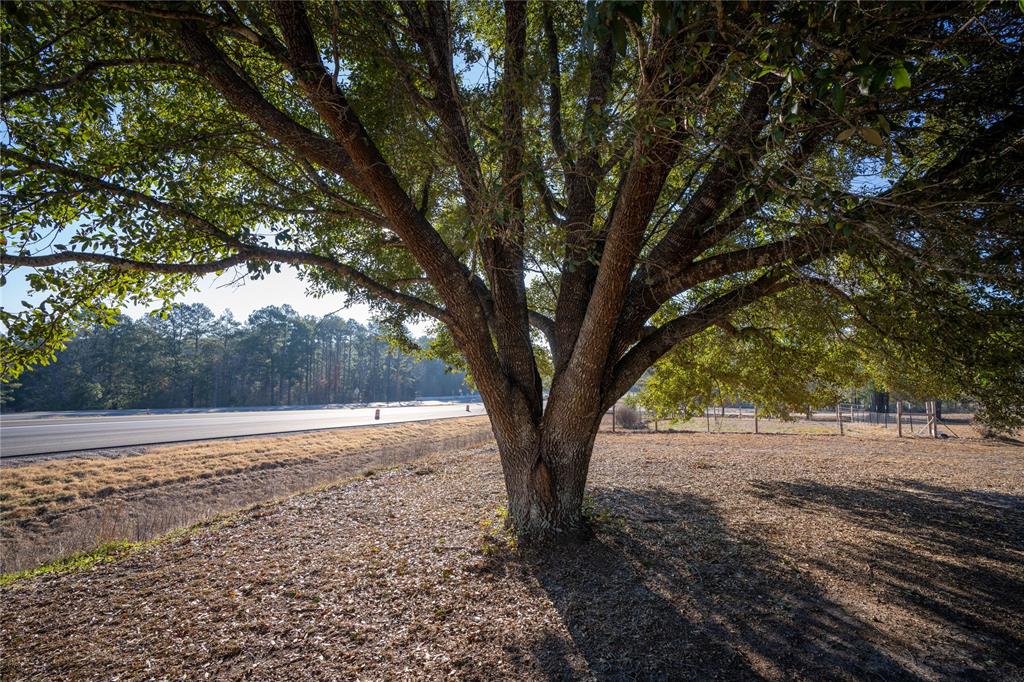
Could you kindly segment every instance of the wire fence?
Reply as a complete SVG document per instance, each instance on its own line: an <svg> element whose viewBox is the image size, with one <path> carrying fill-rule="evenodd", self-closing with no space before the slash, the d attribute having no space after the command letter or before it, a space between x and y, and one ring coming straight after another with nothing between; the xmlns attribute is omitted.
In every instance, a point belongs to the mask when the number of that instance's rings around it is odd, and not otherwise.
<svg viewBox="0 0 1024 682"><path fill-rule="evenodd" d="M974 424L972 406L955 404L942 411L936 402L916 403L897 402L882 410L873 409L872 405L859 402L841 402L829 408L806 410L784 419L764 416L756 407L748 403L709 407L704 414L682 419L656 419L642 409L618 405L606 415L602 429L609 432L676 431L719 433L837 435L862 436L950 438L977 437L981 435Z"/></svg>

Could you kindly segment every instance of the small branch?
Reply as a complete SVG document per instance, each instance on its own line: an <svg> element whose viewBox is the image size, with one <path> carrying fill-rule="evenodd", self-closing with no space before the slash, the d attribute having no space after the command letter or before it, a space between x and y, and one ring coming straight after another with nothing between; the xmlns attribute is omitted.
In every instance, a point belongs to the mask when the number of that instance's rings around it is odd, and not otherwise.
<svg viewBox="0 0 1024 682"><path fill-rule="evenodd" d="M541 198L542 205L548 218L553 224L560 225L564 224L565 207L560 204L554 195L543 176L543 172L539 170L537 173L531 173L534 182L535 188Z"/></svg>
<svg viewBox="0 0 1024 682"><path fill-rule="evenodd" d="M44 94L56 90L65 89L104 69L126 66L139 66L143 65L156 66L179 66L191 68L195 66L194 62L160 57L139 57L137 58L130 58L98 60L87 63L76 73L64 79L47 83L42 83L10 91L2 96L2 102L6 104L25 97L38 94Z"/></svg>
<svg viewBox="0 0 1024 682"><path fill-rule="evenodd" d="M0 265L15 267L27 267L36 268L49 267L69 263L85 263L106 265L116 270L149 272L163 274L179 274L202 275L218 272L248 261L247 255L237 254L218 260L202 263L163 263L145 262L106 254L71 251L64 251L43 255L16 255L0 252Z"/></svg>
<svg viewBox="0 0 1024 682"><path fill-rule="evenodd" d="M62 165L32 157L5 146L0 148L4 156L15 159L25 166L39 170L44 170L68 178L93 189L120 196L132 203L152 209L166 216L170 216L185 222L199 231L214 237L227 244L238 246L246 246L241 241L205 219L193 213L145 194Z"/></svg>
<svg viewBox="0 0 1024 682"><path fill-rule="evenodd" d="M810 276L804 276L800 278L801 282L821 289L849 305L857 316L883 338L891 336L874 322L852 296L828 280L820 277Z"/></svg>

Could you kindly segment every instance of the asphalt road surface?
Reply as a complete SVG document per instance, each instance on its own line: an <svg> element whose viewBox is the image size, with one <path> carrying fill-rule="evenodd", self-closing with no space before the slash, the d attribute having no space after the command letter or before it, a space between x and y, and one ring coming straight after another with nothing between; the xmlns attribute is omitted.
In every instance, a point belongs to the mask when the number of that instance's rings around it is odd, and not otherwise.
<svg viewBox="0 0 1024 682"><path fill-rule="evenodd" d="M106 415L65 413L39 413L7 415L0 417L0 457L8 457L197 440L427 420L481 415L485 412L481 403L470 403L470 412L466 413L466 403L408 406L380 407L380 421L374 419L375 407L327 407L315 409L194 412L186 413L139 413Z"/></svg>

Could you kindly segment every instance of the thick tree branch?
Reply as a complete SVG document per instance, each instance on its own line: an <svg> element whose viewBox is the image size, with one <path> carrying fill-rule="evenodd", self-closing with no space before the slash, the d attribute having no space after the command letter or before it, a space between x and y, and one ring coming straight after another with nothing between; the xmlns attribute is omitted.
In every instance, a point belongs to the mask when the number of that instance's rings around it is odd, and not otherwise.
<svg viewBox="0 0 1024 682"><path fill-rule="evenodd" d="M287 59L284 47L268 32L258 32L240 22L236 14L232 13L230 20L224 20L204 13L166 7L161 7L139 2L123 2L112 0L98 0L98 4L112 9L154 18L189 23L204 26L208 29L233 34L262 49L282 63ZM188 6L182 2L182 6Z"/></svg>
<svg viewBox="0 0 1024 682"><path fill-rule="evenodd" d="M549 131L552 147L563 167L566 178L571 174L573 167L573 162L566 145L562 124L562 103L560 61L559 47L552 14L552 5L544 2L543 7L545 42L547 53L548 69L548 115Z"/></svg>
<svg viewBox="0 0 1024 682"><path fill-rule="evenodd" d="M536 311L530 310L529 315L530 324L544 335L553 353L553 347L555 340L555 321L548 317Z"/></svg>
<svg viewBox="0 0 1024 682"><path fill-rule="evenodd" d="M786 262L804 262L815 259L840 247L846 240L828 232L823 228L816 231L750 248L731 251L708 257L697 261L682 274L671 280L672 288L677 292L687 290L699 284L735 274Z"/></svg>
<svg viewBox="0 0 1024 682"><path fill-rule="evenodd" d="M581 133L575 145L581 149L570 174L564 177L566 208L564 212L565 238L561 280L556 304L557 340L553 355L556 373L565 367L576 341L579 328L585 314L596 273L596 267L592 262L597 239L593 233L598 183L603 175L598 141L603 138L601 130L616 60L611 31L595 48L596 55L590 68L590 80L584 107Z"/></svg>
<svg viewBox="0 0 1024 682"><path fill-rule="evenodd" d="M239 75L240 68L230 63L211 40L194 25L183 23L178 27L183 49L196 60L197 68L234 108L284 145L310 161L340 176L368 196L372 196L369 187L356 171L346 150L336 142L323 137L303 126L275 107L244 78Z"/></svg>
<svg viewBox="0 0 1024 682"><path fill-rule="evenodd" d="M643 236L663 187L677 157L682 143L689 133L677 109L683 87L710 77L710 71L684 76L673 64L676 48L669 40L651 61L661 63L659 70L652 71L644 93L640 95L641 106L651 121L637 130L633 158L616 194L608 222L607 232L600 235L601 255L591 288L586 294L586 311L571 349L562 347L563 358L568 354L564 370L568 385L578 382L594 384L600 380L614 340L609 331L615 329L627 294L630 278L643 244ZM558 398L558 382L552 388L552 403ZM566 400L578 400L567 395Z"/></svg>
<svg viewBox="0 0 1024 682"><path fill-rule="evenodd" d="M447 4L442 2L427 2L424 8L414 0L408 0L400 4L411 34L427 63L430 82L434 90L434 96L423 101L437 115L444 133L442 139L453 161L463 195L473 221L477 223L486 218L483 203L484 181L479 159L472 144L469 125L463 107L455 73L451 47L450 20Z"/></svg>
<svg viewBox="0 0 1024 682"><path fill-rule="evenodd" d="M319 267L339 275L373 294L390 301L401 304L438 319L447 319L447 315L437 307L410 295L395 291L357 270L327 257L307 252L283 250L245 242L206 219L189 210L106 180L55 163L39 160L8 148L3 148L3 154L19 161L24 166L50 172L70 179L94 191L120 197L130 204L144 207L210 237L235 250L247 260L266 260L297 265L310 265ZM89 257L108 258L103 254L84 254Z"/></svg>
<svg viewBox="0 0 1024 682"><path fill-rule="evenodd" d="M533 411L534 422L539 423L541 415L541 382L530 343L529 321L524 278L524 155L523 112L527 18L525 1L511 0L505 2L505 35L504 72L502 78L502 101L504 150L501 172L503 186L502 201L504 208L495 234L482 239L481 249L494 300L495 312L493 323L499 358L505 373L514 382Z"/></svg>
<svg viewBox="0 0 1024 682"><path fill-rule="evenodd" d="M756 142L767 121L769 95L782 79L778 75L768 74L753 84L734 122L721 141L721 151L696 192L649 255L647 264L639 268L636 278L640 281L647 280L648 268L656 271L676 261L687 245L699 239L705 225L716 216L721 207L726 205L753 167L765 146Z"/></svg>
<svg viewBox="0 0 1024 682"><path fill-rule="evenodd" d="M616 348L620 351L630 344L650 316L660 308L668 299L684 290L688 283L687 273L696 257L717 245L730 234L739 229L762 208L766 200L762 193L755 193L746 199L727 216L705 227L699 236L688 241L684 249L673 254L674 261L661 262L656 265L649 259L634 275L630 285L628 310L618 324ZM793 182L816 150L822 138L821 131L814 131L807 134L776 174L782 174L781 184L787 185Z"/></svg>
<svg viewBox="0 0 1024 682"><path fill-rule="evenodd" d="M509 380L500 368L490 334L484 303L472 283L472 275L428 222L401 185L359 118L324 67L302 2L274 3L273 9L290 55L292 75L334 137L341 143L358 172L361 183L368 189L375 203L423 270L446 305L451 321L448 325L465 355L482 390L492 395L509 394ZM526 407L516 400L515 404L493 409L512 409Z"/></svg>
<svg viewBox="0 0 1024 682"><path fill-rule="evenodd" d="M293 251L257 246L243 247L236 254L212 261L196 263L171 263L143 261L99 253L89 253L70 250L40 255L19 255L4 253L0 254L0 265L38 268L70 263L83 263L107 265L117 270L147 272L159 274L178 274L203 275L218 272L230 267L247 262L273 262L294 265L312 266L337 275L367 291L373 295L445 322L449 319L445 311L419 298L394 290L353 268L330 258L307 252Z"/></svg>

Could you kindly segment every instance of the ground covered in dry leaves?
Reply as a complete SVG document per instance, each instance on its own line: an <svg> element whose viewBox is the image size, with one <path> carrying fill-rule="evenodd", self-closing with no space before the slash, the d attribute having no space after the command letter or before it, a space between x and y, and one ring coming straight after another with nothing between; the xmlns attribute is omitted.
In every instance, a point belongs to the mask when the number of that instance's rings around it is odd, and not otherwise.
<svg viewBox="0 0 1024 682"><path fill-rule="evenodd" d="M4 679L201 679L494 679L1021 679L1024 666L1024 447L978 441L875 440L817 436L650 434L599 437L590 477L597 536L584 545L539 556L509 550L493 530L503 498L500 468L491 446L436 457L348 484L271 503L87 571L20 581L0 590L0 676Z"/></svg>

